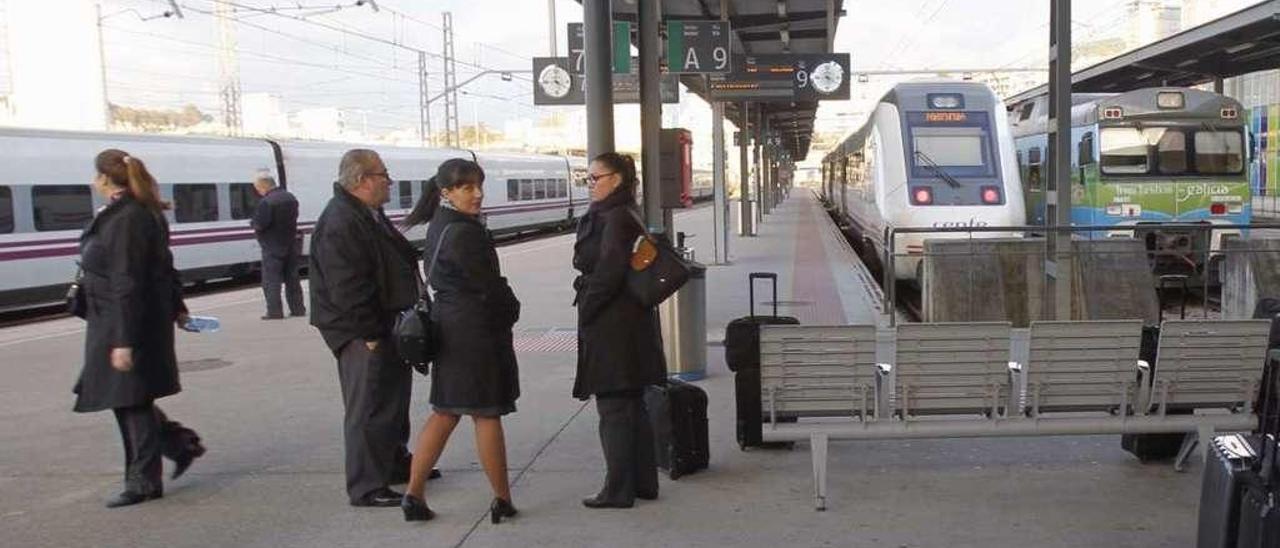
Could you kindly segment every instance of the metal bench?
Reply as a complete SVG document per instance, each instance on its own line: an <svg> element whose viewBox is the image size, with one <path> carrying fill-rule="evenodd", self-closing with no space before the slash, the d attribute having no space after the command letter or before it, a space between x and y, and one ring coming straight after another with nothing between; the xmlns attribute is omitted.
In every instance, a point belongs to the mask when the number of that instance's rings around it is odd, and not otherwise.
<svg viewBox="0 0 1280 548"><path fill-rule="evenodd" d="M1169 320L1162 329L1155 368L1138 360L1142 324L1138 320L1069 322L1032 322L1026 364L1010 359L1011 329L1008 323L907 324L896 328L894 363L875 363L876 330L874 326L764 326L761 331L763 412L772 419L761 435L765 441L810 441L816 504L821 511L826 503L827 446L830 439L872 439L1158 433L1191 432L1175 466L1180 470L1197 439L1207 439L1216 431L1253 429L1252 402L1260 381L1270 325L1266 320L1214 321ZM796 418L796 422L779 422L779 418Z"/></svg>

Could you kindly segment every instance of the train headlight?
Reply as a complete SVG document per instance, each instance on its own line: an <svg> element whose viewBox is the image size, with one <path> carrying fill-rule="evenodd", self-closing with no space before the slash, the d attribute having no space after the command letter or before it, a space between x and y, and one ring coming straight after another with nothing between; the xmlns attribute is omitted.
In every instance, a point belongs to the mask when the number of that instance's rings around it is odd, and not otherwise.
<svg viewBox="0 0 1280 548"><path fill-rule="evenodd" d="M1185 105L1185 99L1182 92L1158 92L1156 100L1157 106L1162 109L1182 109Z"/></svg>
<svg viewBox="0 0 1280 548"><path fill-rule="evenodd" d="M981 199L984 204L997 204L1001 203L1001 195L998 187L992 186L983 186L981 189Z"/></svg>
<svg viewBox="0 0 1280 548"><path fill-rule="evenodd" d="M915 205L931 205L933 201L932 191L930 187L917 187L911 190L911 202Z"/></svg>

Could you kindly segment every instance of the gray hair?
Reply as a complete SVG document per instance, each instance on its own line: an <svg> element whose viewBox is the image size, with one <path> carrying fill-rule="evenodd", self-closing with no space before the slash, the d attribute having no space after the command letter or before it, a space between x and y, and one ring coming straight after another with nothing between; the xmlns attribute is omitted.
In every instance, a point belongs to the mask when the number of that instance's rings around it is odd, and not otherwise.
<svg viewBox="0 0 1280 548"><path fill-rule="evenodd" d="M380 158L376 151L366 149L351 149L344 154L340 162L338 182L344 189L351 190L359 184L361 179L366 175L374 161Z"/></svg>
<svg viewBox="0 0 1280 548"><path fill-rule="evenodd" d="M269 188L274 188L278 186L277 182L270 172L263 170L264 171L259 171L255 177L255 184L261 184Z"/></svg>

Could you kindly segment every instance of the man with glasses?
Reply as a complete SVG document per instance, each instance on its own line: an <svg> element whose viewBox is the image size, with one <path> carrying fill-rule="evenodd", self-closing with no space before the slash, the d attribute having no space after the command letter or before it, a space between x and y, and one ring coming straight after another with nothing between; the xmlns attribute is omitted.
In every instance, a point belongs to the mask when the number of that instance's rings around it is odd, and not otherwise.
<svg viewBox="0 0 1280 548"><path fill-rule="evenodd" d="M411 372L392 346L391 330L398 313L414 304L418 297L417 252L381 211L389 199L392 181L380 156L372 150L353 149L343 155L333 196L317 221L310 248L311 325L316 326L337 360L345 411L344 424L346 485L351 506L399 507L402 495L388 487L407 480L410 457L408 451Z"/></svg>

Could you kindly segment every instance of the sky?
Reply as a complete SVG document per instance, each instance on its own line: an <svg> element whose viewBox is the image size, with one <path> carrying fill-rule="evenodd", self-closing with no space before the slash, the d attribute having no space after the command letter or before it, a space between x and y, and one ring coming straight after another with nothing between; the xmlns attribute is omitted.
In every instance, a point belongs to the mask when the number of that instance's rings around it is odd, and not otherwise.
<svg viewBox="0 0 1280 548"><path fill-rule="evenodd" d="M332 106L359 113L371 131L416 128L418 116L417 54L413 50L427 51L430 94L441 91L442 12L452 14L459 82L484 69L529 70L532 57L549 54L547 0L379 0L380 13L349 0L229 0L236 8L235 36L242 93L278 94L286 110ZM1048 0L846 0L834 48L851 54L854 71L1045 66L1047 53ZM214 0L177 0L186 18L156 17L169 9L166 0L101 0L109 98L113 103L173 109L191 103L216 116L220 111L219 88L218 30L213 16ZM459 117L463 126L477 121L498 130L511 120L536 119L550 110L532 106L532 83L528 74L517 74L510 82L488 75L465 87L459 95ZM819 128L840 130L854 125L869 105L900 77L876 76L866 83L854 83L852 100L824 103L819 113ZM1120 16L1130 0L1074 0L1072 17L1076 43L1118 32ZM573 0L555 0L557 42L563 55L565 23L581 20L582 7ZM710 112L700 100L686 93L683 118ZM1248 5L1248 0L1196 0L1226 11ZM334 13L316 14L297 6L345 5ZM433 125L438 129L443 123L441 101L433 105ZM376 36L405 47L397 47L357 37L355 33ZM274 14L253 11L278 8Z"/></svg>

